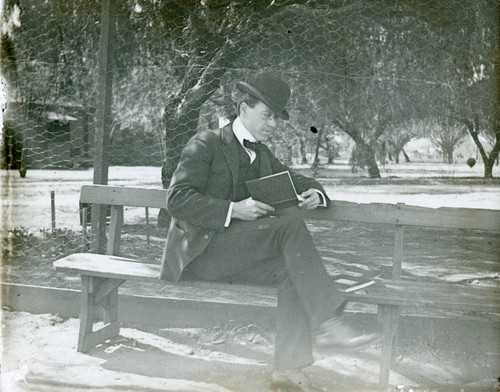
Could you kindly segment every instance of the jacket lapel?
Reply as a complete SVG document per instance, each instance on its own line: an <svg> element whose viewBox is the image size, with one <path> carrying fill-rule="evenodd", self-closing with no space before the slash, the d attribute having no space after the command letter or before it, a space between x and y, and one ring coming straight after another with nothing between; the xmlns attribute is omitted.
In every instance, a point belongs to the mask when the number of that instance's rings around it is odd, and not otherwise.
<svg viewBox="0 0 500 392"><path fill-rule="evenodd" d="M239 174L239 157L238 153L237 140L233 133L232 126L232 122L223 128L221 133L222 141L222 150L229 167L231 171L233 184L233 200L236 193L237 182Z"/></svg>

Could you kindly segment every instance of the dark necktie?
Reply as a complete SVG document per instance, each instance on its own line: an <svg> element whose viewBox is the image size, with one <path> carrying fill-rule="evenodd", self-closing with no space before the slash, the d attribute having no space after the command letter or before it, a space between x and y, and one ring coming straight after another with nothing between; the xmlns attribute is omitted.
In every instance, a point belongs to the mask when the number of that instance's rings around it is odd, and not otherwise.
<svg viewBox="0 0 500 392"><path fill-rule="evenodd" d="M252 142L244 138L243 143L245 148L253 150L259 156L260 162L260 176L266 176L272 174L272 170L270 158L267 149L263 143L259 142Z"/></svg>
<svg viewBox="0 0 500 392"><path fill-rule="evenodd" d="M243 142L244 147L254 151L257 151L259 148L261 144L261 143L257 141L258 142L252 142L247 139L244 139Z"/></svg>

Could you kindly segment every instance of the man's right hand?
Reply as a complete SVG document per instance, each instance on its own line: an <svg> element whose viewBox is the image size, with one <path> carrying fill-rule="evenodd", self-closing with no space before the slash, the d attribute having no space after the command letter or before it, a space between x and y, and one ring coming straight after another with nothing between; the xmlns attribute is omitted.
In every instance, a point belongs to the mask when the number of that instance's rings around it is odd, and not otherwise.
<svg viewBox="0 0 500 392"><path fill-rule="evenodd" d="M231 218L234 218L242 220L251 221L268 214L270 212L274 211L274 208L270 206L265 203L254 200L251 197L234 203Z"/></svg>

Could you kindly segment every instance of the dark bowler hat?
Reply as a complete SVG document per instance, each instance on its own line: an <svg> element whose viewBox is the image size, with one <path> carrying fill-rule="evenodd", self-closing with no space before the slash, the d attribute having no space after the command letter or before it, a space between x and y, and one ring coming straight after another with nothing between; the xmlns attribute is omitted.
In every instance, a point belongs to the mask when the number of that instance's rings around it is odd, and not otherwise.
<svg viewBox="0 0 500 392"><path fill-rule="evenodd" d="M252 76L252 78L247 82L237 82L236 85L241 91L249 93L264 103L277 115L285 120L289 120L289 114L284 108L289 100L290 94L290 88L288 84L282 80L273 72L259 72Z"/></svg>

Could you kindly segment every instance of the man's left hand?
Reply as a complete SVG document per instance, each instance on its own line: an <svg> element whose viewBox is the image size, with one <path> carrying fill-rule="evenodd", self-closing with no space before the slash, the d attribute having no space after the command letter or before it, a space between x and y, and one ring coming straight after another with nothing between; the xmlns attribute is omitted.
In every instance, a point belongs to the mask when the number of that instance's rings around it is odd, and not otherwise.
<svg viewBox="0 0 500 392"><path fill-rule="evenodd" d="M301 208L310 210L311 209L315 209L320 203L321 202L320 197L318 193L315 189L311 188L301 193L301 196L305 199L300 202L299 201L298 207Z"/></svg>

